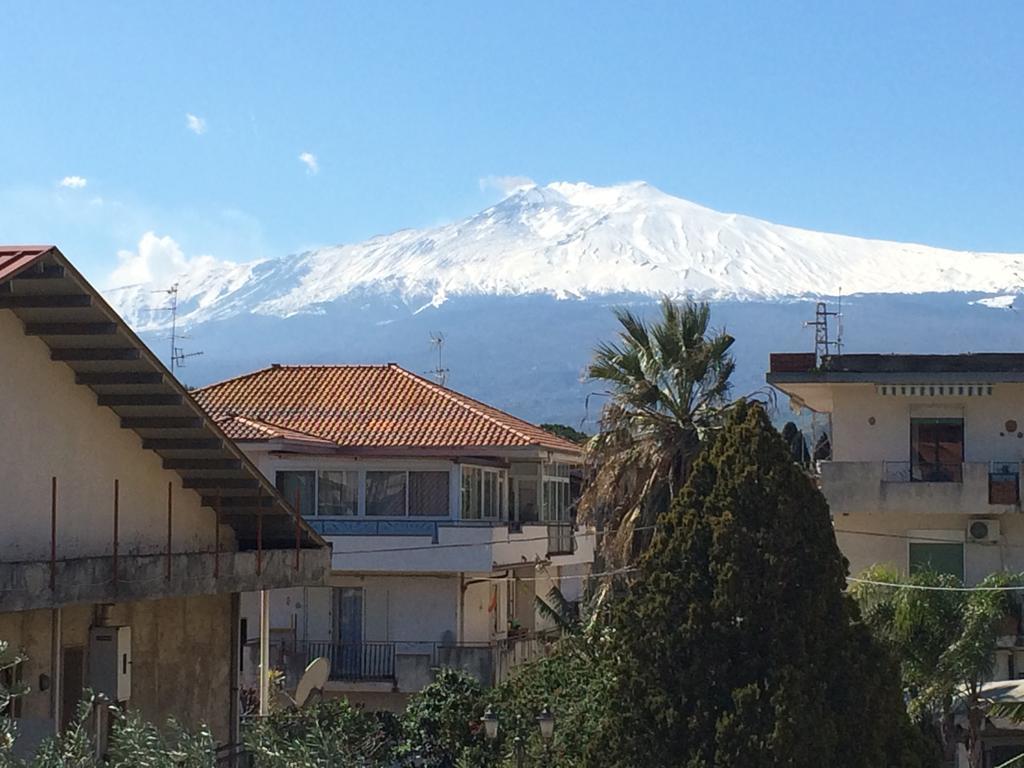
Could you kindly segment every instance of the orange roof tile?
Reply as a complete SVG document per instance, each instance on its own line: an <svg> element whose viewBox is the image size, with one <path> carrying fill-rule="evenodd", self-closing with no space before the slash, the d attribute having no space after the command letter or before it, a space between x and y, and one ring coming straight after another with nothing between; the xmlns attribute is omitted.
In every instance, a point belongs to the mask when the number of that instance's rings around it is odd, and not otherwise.
<svg viewBox="0 0 1024 768"><path fill-rule="evenodd" d="M267 440L287 436L286 431L302 434L297 439L329 441L337 446L356 448L395 448L538 447L579 454L579 447L532 424L414 374L394 364L380 365L277 365L199 389L192 394L234 440Z"/></svg>

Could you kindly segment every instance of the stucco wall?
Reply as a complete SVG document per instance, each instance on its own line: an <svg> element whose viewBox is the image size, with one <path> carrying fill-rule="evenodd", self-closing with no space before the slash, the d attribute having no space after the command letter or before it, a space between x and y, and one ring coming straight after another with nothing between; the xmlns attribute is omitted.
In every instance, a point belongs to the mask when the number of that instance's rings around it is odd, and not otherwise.
<svg viewBox="0 0 1024 768"><path fill-rule="evenodd" d="M161 723L172 716L191 728L207 722L219 742L226 742L230 736L231 690L232 615L230 594L117 604L111 608L108 624L132 627L132 680L130 706L150 722ZM22 701L24 747L41 736L52 733L51 697L57 691L39 691L39 676L44 673L54 679L51 657L52 610L0 614L0 637L30 657L24 666L23 680L34 688ZM61 609L61 648L88 647L89 630L95 619L93 606L77 605ZM86 652L86 680L89 660Z"/></svg>
<svg viewBox="0 0 1024 768"><path fill-rule="evenodd" d="M876 563L888 564L905 574L908 568L908 536L927 531L942 532L934 538L964 537L971 515L939 515L923 513L919 514L864 514L839 516L835 521L837 543L850 564L850 573L855 576ZM1001 541L995 544L965 543L964 555L965 577L968 584L976 583L992 572L1003 570L1024 572L1024 515L1003 515L998 518L1001 528Z"/></svg>
<svg viewBox="0 0 1024 768"><path fill-rule="evenodd" d="M1024 460L1024 437L1005 432L1004 425L1007 420L1018 421L1018 430L1024 431L1024 384L993 384L993 395L976 397L920 397L884 396L878 394L874 384L835 386L833 392L832 439L833 459L837 461L908 461L910 457L910 417L963 417L965 424L964 448L966 461Z"/></svg>
<svg viewBox="0 0 1024 768"><path fill-rule="evenodd" d="M3 350L3 362L0 366L0 433L4 438L0 443L0 524L5 534L0 540L0 558L7 561L48 559L50 550L51 477L58 477L57 558L105 555L112 551L114 478L120 481L119 550L126 555L163 552L166 546L167 486L170 481L173 491L173 547L176 552L211 548L216 535L214 511L201 508L198 492L182 489L179 475L163 469L158 454L142 449L140 436L122 428L114 411L97 405L95 394L88 387L75 385L73 371L65 364L49 360L49 349L40 339L24 336L22 324L10 310L0 310L0 346ZM222 547L231 549L233 538L229 528L222 527Z"/></svg>

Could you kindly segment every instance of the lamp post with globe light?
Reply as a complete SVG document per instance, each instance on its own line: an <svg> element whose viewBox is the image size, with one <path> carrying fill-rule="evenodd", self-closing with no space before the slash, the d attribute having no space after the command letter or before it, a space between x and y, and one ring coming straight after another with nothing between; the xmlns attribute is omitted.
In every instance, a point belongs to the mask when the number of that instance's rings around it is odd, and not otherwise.
<svg viewBox="0 0 1024 768"><path fill-rule="evenodd" d="M549 708L545 707L536 718L540 731L540 735L547 753L554 734L555 718ZM524 768L525 762L525 743L522 732L522 717L517 714L515 722L515 734L513 738L513 751L516 762L516 768ZM489 706L481 719L487 739L491 741L497 740L499 733L499 718L497 713Z"/></svg>

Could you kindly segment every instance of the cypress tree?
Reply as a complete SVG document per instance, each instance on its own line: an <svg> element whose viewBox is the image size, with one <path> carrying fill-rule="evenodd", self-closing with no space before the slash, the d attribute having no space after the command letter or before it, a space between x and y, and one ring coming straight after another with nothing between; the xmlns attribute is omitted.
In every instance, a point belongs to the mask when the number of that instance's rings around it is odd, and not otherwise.
<svg viewBox="0 0 1024 768"><path fill-rule="evenodd" d="M848 565L837 547L826 501L804 471L794 463L788 447L759 405L738 403L715 443L695 463L690 479L671 509L660 516L658 531L629 595L615 605L611 619L616 713L606 721L588 756L588 764L605 768L814 767L880 768L921 766L920 739L910 725L901 698L896 666L862 623L855 603L844 591Z"/></svg>

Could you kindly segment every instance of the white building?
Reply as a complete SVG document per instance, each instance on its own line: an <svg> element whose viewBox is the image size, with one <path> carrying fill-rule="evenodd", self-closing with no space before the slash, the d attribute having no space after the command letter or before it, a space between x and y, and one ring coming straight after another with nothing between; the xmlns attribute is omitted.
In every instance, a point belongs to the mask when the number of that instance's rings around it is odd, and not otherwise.
<svg viewBox="0 0 1024 768"><path fill-rule="evenodd" d="M821 487L830 507L838 543L854 576L875 564L885 563L905 574L925 567L953 575L970 586L996 571L1024 572L1024 517L1021 513L1020 470L1024 455L1024 354L898 355L840 355L817 359L814 354L772 354L767 381L789 396L794 407L815 413L816 433L828 435L832 454L818 463ZM1002 637L995 670L995 680L1024 679L1024 631ZM1021 752L1021 736L996 729L986 738L987 764L997 765Z"/></svg>
<svg viewBox="0 0 1024 768"><path fill-rule="evenodd" d="M0 247L0 637L28 658L17 670L31 691L0 716L16 718L22 751L70 723L86 687L103 694L159 724L172 716L192 728L206 722L221 745L238 742L240 592L323 583L330 559L327 546L190 397L184 389L55 247ZM222 509L215 503L226 488L236 497Z"/></svg>
<svg viewBox="0 0 1024 768"><path fill-rule="evenodd" d="M499 680L513 663L542 651L553 625L537 612L536 601L557 586L569 601L578 600L593 559L594 534L576 529L572 516L581 454L578 446L512 416L390 364L375 366L275 366L201 389L195 397L334 548L329 587L276 592L271 609L277 664L292 673L313 656L329 656L333 662L330 690L382 709L401 706L408 694L428 683L439 665L470 670L485 684Z"/></svg>

